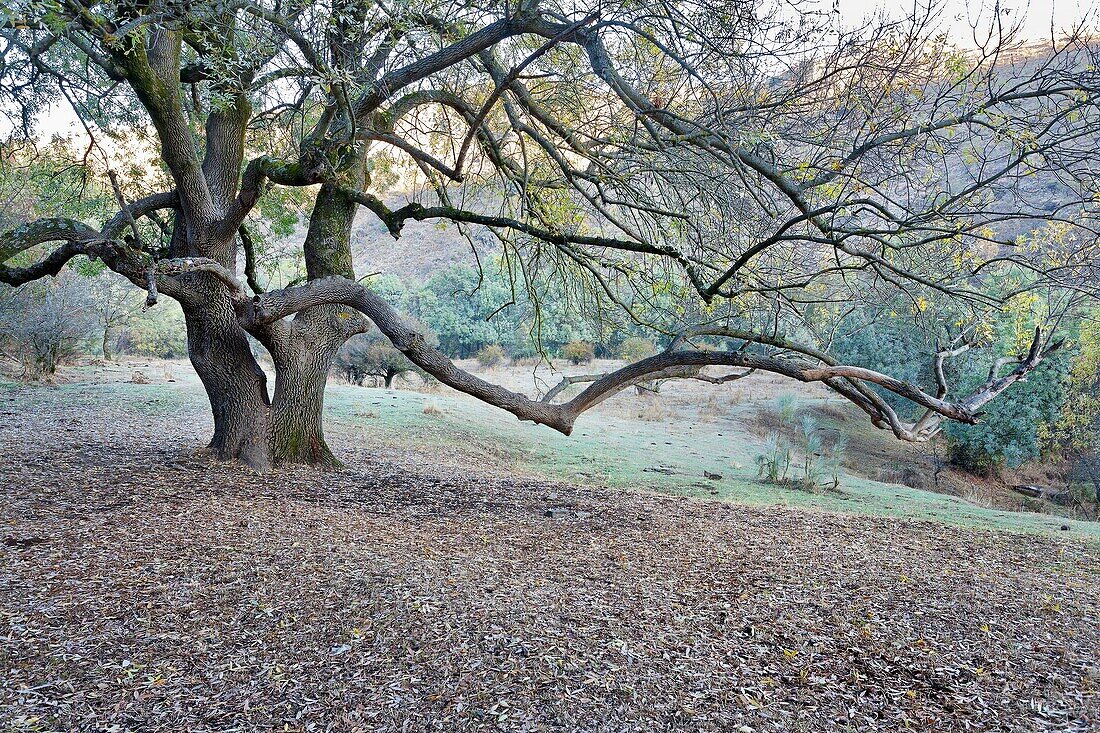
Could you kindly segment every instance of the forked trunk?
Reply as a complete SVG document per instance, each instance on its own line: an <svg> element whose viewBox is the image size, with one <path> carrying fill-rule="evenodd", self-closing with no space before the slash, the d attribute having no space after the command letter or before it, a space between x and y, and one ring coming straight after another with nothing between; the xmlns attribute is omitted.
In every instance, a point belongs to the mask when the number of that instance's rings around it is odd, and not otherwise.
<svg viewBox="0 0 1100 733"><path fill-rule="evenodd" d="M364 331L366 323L360 315L343 306L318 306L302 311L291 321L256 335L269 351L275 366L274 394L269 399L266 376L253 355L246 332L239 323L224 284L206 275L196 274L181 280L181 302L186 316L189 354L210 401L215 428L209 450L220 459L239 459L261 472L281 463L299 463L329 467L340 465L326 444L323 433L324 390L334 354L350 335ZM312 279L335 274L353 277L349 242L356 204L332 186L322 186L310 223L305 245L307 275ZM177 256L210 256L231 271L235 269L235 239L188 235L182 227L176 230L172 252Z"/></svg>
<svg viewBox="0 0 1100 733"><path fill-rule="evenodd" d="M333 356L346 337L317 322L334 318L337 307L319 307L296 323L272 350L276 373L274 393L269 400L266 375L255 360L244 332L234 320L224 318L225 313L205 309L187 317L189 349L192 363L203 383L210 401L214 423L214 435L208 449L217 457L224 460L239 459L260 472L279 464L292 463L330 467L340 466L325 440L323 430L324 391Z"/></svg>

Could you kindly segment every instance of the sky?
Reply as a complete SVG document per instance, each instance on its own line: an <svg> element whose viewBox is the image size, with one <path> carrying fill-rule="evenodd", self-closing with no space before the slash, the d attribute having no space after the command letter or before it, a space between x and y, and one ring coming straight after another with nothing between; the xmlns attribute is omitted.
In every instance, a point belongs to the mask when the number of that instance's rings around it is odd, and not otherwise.
<svg viewBox="0 0 1100 733"><path fill-rule="evenodd" d="M1057 31L1071 27L1090 12L1096 3L1079 0L1002 0L1001 5L1005 6L1008 18L1022 22L1022 37L1027 40L1049 39L1052 22ZM995 0L940 0L943 10L942 17L947 25L945 29L953 41L965 46L971 38L970 22L978 18L990 19ZM913 0L836 0L842 25L846 27L858 26L862 21L881 10L896 18L913 10ZM1096 13L1092 10L1091 15L1096 20ZM922 4L927 4L928 0L922 0Z"/></svg>

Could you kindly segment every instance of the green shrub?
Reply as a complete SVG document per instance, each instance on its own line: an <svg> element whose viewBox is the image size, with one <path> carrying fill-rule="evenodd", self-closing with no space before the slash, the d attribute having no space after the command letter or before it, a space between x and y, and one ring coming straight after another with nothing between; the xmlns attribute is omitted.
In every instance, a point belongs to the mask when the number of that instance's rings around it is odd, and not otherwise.
<svg viewBox="0 0 1100 733"><path fill-rule="evenodd" d="M1002 397L984 407L980 424L947 423L944 429L951 463L975 474L986 476L997 474L1002 467L1015 468L1027 461L1040 458L1043 454L1043 433L1059 420L1065 396L1068 368L1068 355L1056 352L1031 373L1026 380L1013 385ZM969 379L963 379L958 392L963 395L972 388L972 383L985 379L989 369L988 356L986 360L969 363Z"/></svg>
<svg viewBox="0 0 1100 733"><path fill-rule="evenodd" d="M385 337L375 332L368 334L362 334L349 340L338 352L333 362L333 369L342 375L349 383L361 386L368 377L380 380L387 389L392 387L396 377L407 372L416 371L416 366Z"/></svg>
<svg viewBox="0 0 1100 733"><path fill-rule="evenodd" d="M476 357L479 364L485 368L490 368L499 364L504 360L506 355L503 347L499 344L489 344L484 346L477 352Z"/></svg>
<svg viewBox="0 0 1100 733"><path fill-rule="evenodd" d="M618 352L620 358L628 362L634 362L654 355L657 350L654 344L650 341L641 337L631 337L624 340L620 346Z"/></svg>
<svg viewBox="0 0 1100 733"><path fill-rule="evenodd" d="M187 356L187 345L186 332L182 310L177 303L166 298L162 298L159 304L134 318L130 321L120 341L120 347L128 353L142 356L167 359L183 358Z"/></svg>
<svg viewBox="0 0 1100 733"><path fill-rule="evenodd" d="M591 362L594 358L594 347L591 342L578 340L567 343L563 349L563 357L575 365Z"/></svg>
<svg viewBox="0 0 1100 733"><path fill-rule="evenodd" d="M781 401L781 413L790 413L782 416L781 424L790 431L798 430L798 446L794 444L779 431L770 431L765 439L764 452L756 457L759 478L766 483L791 487L807 491L834 490L839 489L844 453L848 440L844 435L837 436L829 443L825 432L811 415L803 415L799 425L795 425L794 400Z"/></svg>
<svg viewBox="0 0 1100 733"><path fill-rule="evenodd" d="M768 433L765 439L764 452L756 457L756 461L758 468L758 476L767 483L776 484L786 482L792 459L792 453L789 441L778 432L774 431Z"/></svg>

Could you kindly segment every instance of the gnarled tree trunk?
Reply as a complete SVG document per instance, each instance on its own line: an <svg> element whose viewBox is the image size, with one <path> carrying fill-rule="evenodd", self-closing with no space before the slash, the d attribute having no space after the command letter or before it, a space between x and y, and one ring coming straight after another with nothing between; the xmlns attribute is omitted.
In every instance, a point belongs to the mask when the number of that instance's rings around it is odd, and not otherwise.
<svg viewBox="0 0 1100 733"><path fill-rule="evenodd" d="M280 333L264 341L273 357L276 374L272 411L271 448L275 461L328 466L340 465L326 444L323 432L324 392L333 358L337 351L350 336L365 330L368 324L360 314L347 307L325 305L304 310ZM350 245L351 229L357 206L335 186L327 184L321 187L311 217L304 245L307 276L310 280L337 275L354 277ZM357 166L351 174L362 178L362 166Z"/></svg>
<svg viewBox="0 0 1100 733"><path fill-rule="evenodd" d="M368 324L361 315L346 306L328 305L305 309L292 320L252 333L271 353L275 371L274 393L269 397L266 375L253 355L246 331L240 324L226 286L208 274L198 273L181 278L185 286L180 299L185 314L190 359L206 390L214 419L214 436L208 448L220 459L238 459L261 471L281 463L299 463L329 467L340 465L325 442L323 427L324 391L334 355L349 336L364 331ZM308 279L351 274L350 235L356 205L330 186L321 187L305 242ZM202 246L191 243L203 237L178 231L173 248L177 256L210 256L231 271L235 268L235 254L231 243L219 242Z"/></svg>
<svg viewBox="0 0 1100 733"><path fill-rule="evenodd" d="M246 333L237 321L227 295L217 292L217 286L208 284L203 289L213 298L195 301L188 297L183 302L190 360L205 388L211 407L215 431L208 449L220 459L239 459L257 470L267 470L272 466L270 401L267 389L267 377L253 356Z"/></svg>
<svg viewBox="0 0 1100 733"><path fill-rule="evenodd" d="M340 465L327 445L323 431L324 391L334 355L360 320L351 316L347 309L334 306L319 306L299 314L283 336L270 345L276 373L272 410L271 446L274 459L278 462L300 463L332 467Z"/></svg>

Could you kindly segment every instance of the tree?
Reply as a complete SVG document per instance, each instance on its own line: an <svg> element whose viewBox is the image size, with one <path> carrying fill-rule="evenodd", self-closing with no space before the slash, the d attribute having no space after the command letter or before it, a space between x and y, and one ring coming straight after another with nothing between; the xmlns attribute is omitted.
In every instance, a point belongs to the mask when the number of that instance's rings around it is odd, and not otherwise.
<svg viewBox="0 0 1100 733"><path fill-rule="evenodd" d="M77 353L80 345L91 338L96 328L87 293L77 285L75 272L50 281L37 282L28 287L17 289L0 286L0 348L8 359L20 365L27 376L35 379L54 374L62 360Z"/></svg>
<svg viewBox="0 0 1100 733"><path fill-rule="evenodd" d="M656 354L656 348L652 342L640 337L629 337L623 341L619 348L619 356L624 360L630 362L636 361Z"/></svg>
<svg viewBox="0 0 1100 733"><path fill-rule="evenodd" d="M209 396L215 425L210 451L263 469L277 462L335 463L321 432L324 385L335 352L372 323L409 359L441 382L527 419L569 434L578 415L617 391L657 378L701 377L707 368L760 370L827 385L902 439L926 440L948 419L974 423L982 406L1033 370L1058 343L1038 330L1030 349L964 396L948 398L945 383L924 387L833 359L827 344L779 336L780 330L803 333L808 303L872 302L889 294L952 297L976 313L1010 296L973 286L1011 262L1030 273L1025 287L1084 287L1094 257L1084 236L1058 252L1011 247L1014 231L1039 218L1088 234L1097 67L1079 33L1050 43L1040 54L1009 56L1016 41L997 15L981 48L967 55L944 45L932 10L842 34L812 7L775 13L757 3L686 0L669 4L560 4L551 0L456 5L431 1L393 6L360 0L325 3L27 0L0 11L0 107L24 140L59 98L73 107L96 149L127 145L133 160L149 153L163 167L133 180L83 161L118 210L99 223L38 211L0 235L0 280L17 286L59 273L74 256L95 257L145 291L150 306L164 295L179 301L185 314L189 356ZM359 209L371 212L397 238L408 221L445 221L495 237L522 288L535 289L550 273L649 324L655 307L683 320L670 349L602 376L567 402L528 398L464 372L431 345L354 272L349 230ZM298 280L280 288L262 280L253 231L273 196L299 188L312 191ZM904 420L869 384L901 396L924 411L915 421ZM250 347L249 334L269 351L276 371L272 393ZM384 203L387 186L413 185L417 199L396 207ZM1041 198L1029 188L1039 172L1067 183ZM730 344L726 350L694 348L698 337Z"/></svg>
<svg viewBox="0 0 1100 733"><path fill-rule="evenodd" d="M1064 355L1060 353L1047 360L1029 376L1028 380L1014 391L1012 401L997 402L990 405L982 425L948 425L946 432L951 461L973 472L987 475L1004 466L1015 468L1027 461L1041 457L1043 448L1041 437L1044 430L1057 420L1064 397L1064 383L1067 370ZM972 360L965 363L979 379L992 365L987 362Z"/></svg>
<svg viewBox="0 0 1100 733"><path fill-rule="evenodd" d="M369 377L381 379L385 388L392 388L395 377L412 372L423 374L407 357L394 347L391 342L378 332L353 337L337 353L334 366L350 382L360 385ZM409 318L412 327L421 326ZM421 332L427 330L420 327Z"/></svg>
<svg viewBox="0 0 1100 733"><path fill-rule="evenodd" d="M506 357L506 353L500 344L487 344L478 351L475 357L479 365L485 368L491 368L503 362Z"/></svg>
<svg viewBox="0 0 1100 733"><path fill-rule="evenodd" d="M94 316L101 331L101 350L104 360L110 361L114 355L113 343L117 343L121 330L130 323L135 307L135 294L132 288L128 287L111 273L104 273L93 280L89 289L89 309Z"/></svg>
<svg viewBox="0 0 1100 733"><path fill-rule="evenodd" d="M575 365L591 362L595 357L593 344L588 341L570 341L563 349L562 356Z"/></svg>
<svg viewBox="0 0 1100 733"><path fill-rule="evenodd" d="M483 277L469 267L449 267L433 275L424 286L410 294L414 312L437 336L441 348L445 353L462 358L471 356L484 346L491 344L511 344L515 337L515 324L501 308L511 300L511 294L502 282L490 273L483 273Z"/></svg>

